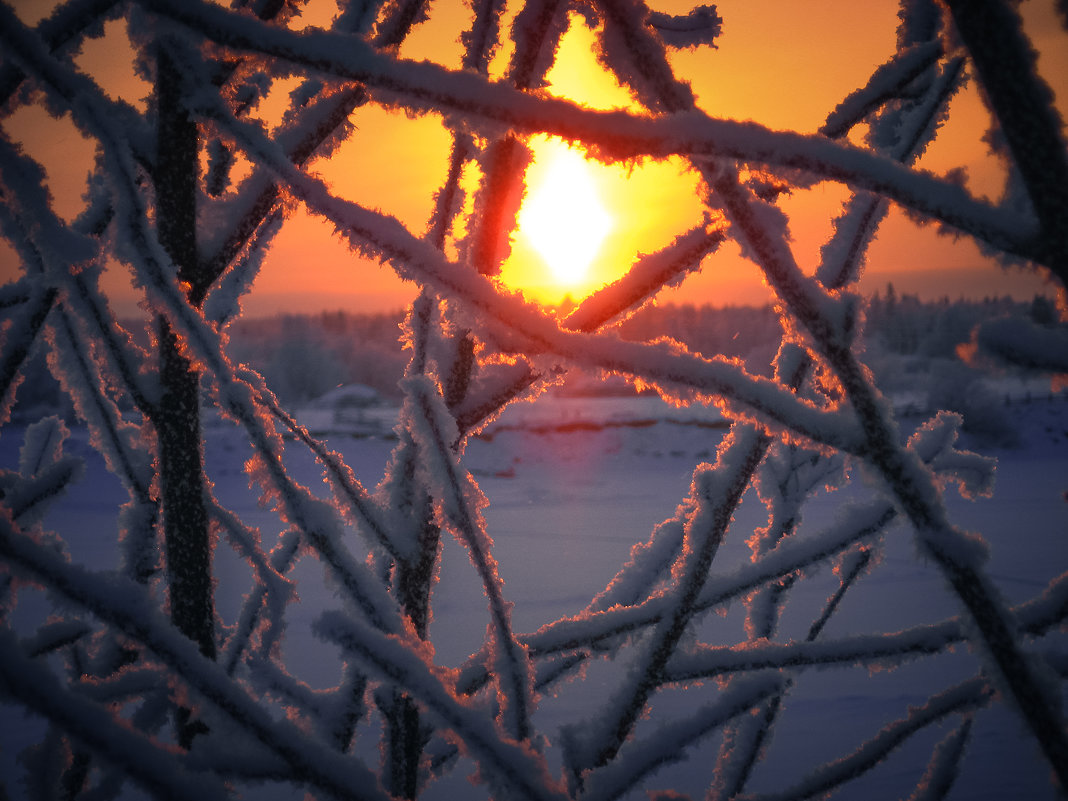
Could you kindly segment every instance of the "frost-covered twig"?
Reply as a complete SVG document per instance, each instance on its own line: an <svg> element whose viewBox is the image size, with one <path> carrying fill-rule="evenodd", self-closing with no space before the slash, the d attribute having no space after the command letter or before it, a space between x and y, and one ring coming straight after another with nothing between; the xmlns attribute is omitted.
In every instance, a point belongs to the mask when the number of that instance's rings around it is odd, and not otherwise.
<svg viewBox="0 0 1068 801"><path fill-rule="evenodd" d="M655 583L670 567L681 544L683 522L690 509L684 504L676 517L660 525L649 545L632 550L632 564L619 573L606 590L591 603L586 613L572 618L562 618L521 639L538 659L600 645L659 622L663 614L664 598L649 594ZM697 602L697 610L704 612L837 555L883 531L897 516L897 510L885 501L877 500L843 510L838 522L813 538L788 538L755 561L711 578ZM1037 634L1068 614L1068 582L1057 582L1032 603L1013 609L1023 631ZM929 647L938 650L964 636L958 622L950 633L924 627L904 634L902 642L889 647L904 653L915 648L922 652ZM721 673L722 664L705 674L687 675L679 669L691 658L676 654L665 670L664 681L673 682ZM468 693L484 682L481 665L471 663L463 670L460 688ZM924 458L936 460L942 451L930 448L930 437L918 446ZM759 660L762 649L744 650L740 654L747 669L758 669L763 665L744 661L749 654ZM698 648L692 654L697 665L706 649ZM942 440L943 447L952 446L952 440ZM771 652L781 646L767 646ZM796 648L791 655L801 656ZM777 664L785 666L787 658ZM719 652L711 647L709 654ZM817 651L823 646L811 646Z"/></svg>
<svg viewBox="0 0 1068 801"><path fill-rule="evenodd" d="M374 775L357 761L320 748L290 721L273 719L271 714L228 677L220 666L204 657L193 643L177 631L146 597L143 588L119 576L95 574L65 562L49 548L33 541L14 527L9 520L0 517L0 554L8 564L49 586L152 651L185 682L218 710L285 760L308 782L342 798L387 800L387 796L378 790ZM368 635L379 653L390 653L405 647L382 634Z"/></svg>
<svg viewBox="0 0 1068 801"><path fill-rule="evenodd" d="M851 348L851 312L834 302L800 272L788 245L783 215L752 196L738 181L736 170L719 163L698 164L730 220L735 235L758 259L767 278L795 318L806 328L837 375L866 435L865 455L882 476L912 522L921 545L935 561L974 620L997 676L1011 694L1063 785L1068 787L1068 740L1060 714L1045 700L1037 668L1013 636L1014 626L994 586L980 568L975 545L949 522L943 502L923 462L900 446L887 406ZM643 81L634 85L652 97L646 104L651 107L663 105L670 110L687 110L692 101L678 86L662 51L652 42L630 52L642 52ZM599 0L608 22L619 26L631 38L640 42L643 34L627 11L629 0Z"/></svg>
<svg viewBox="0 0 1068 801"><path fill-rule="evenodd" d="M145 376L145 354L131 343L129 335L114 321L98 285L100 254L100 244L74 226L64 224L51 208L44 186L44 174L39 165L29 160L5 137L0 137L0 181L6 189L7 201L0 215L0 225L20 253L27 276L24 280L53 295L62 307L60 311L70 326L96 332L103 346L97 356L97 361L105 364L119 377L119 382L146 416L154 410L159 394ZM29 320L30 330L41 323ZM81 322L77 326L69 313ZM71 269L76 263L81 269Z"/></svg>
<svg viewBox="0 0 1068 801"><path fill-rule="evenodd" d="M112 764L121 765L125 771L155 797L180 801L195 798L222 801L229 797L224 785L216 776L191 773L180 758L161 745L153 743L115 720L110 711L66 689L52 674L22 652L12 632L5 628L0 630L0 685L6 694L19 698L19 702L78 738L82 743L89 743Z"/></svg>
<svg viewBox="0 0 1068 801"><path fill-rule="evenodd" d="M201 247L202 270L209 282L199 291L205 295L210 282L215 282L242 252L264 249L269 242L270 221L277 214L281 201L280 189L263 170L247 177L232 200L223 200L216 204L216 213L222 221L214 227L219 232ZM304 165L314 154L320 153L357 107L366 101L366 91L358 85L327 93L305 108L297 119L291 120L277 136L292 162ZM245 290L244 283L237 291Z"/></svg>
<svg viewBox="0 0 1068 801"><path fill-rule="evenodd" d="M84 463L80 458L60 455L58 451L31 471L24 468L13 482L5 482L1 503L19 525L30 528L40 521L54 501L64 494L69 485L84 476ZM22 451L23 455L40 442L40 431L59 421L55 418L47 418L29 427Z"/></svg>
<svg viewBox="0 0 1068 801"><path fill-rule="evenodd" d="M693 8L686 15L671 15L654 11L649 14L646 24L657 32L667 45L678 48L683 47L694 47L700 45L714 45L715 40L720 34L723 20L719 17L715 6L700 5Z"/></svg>
<svg viewBox="0 0 1068 801"><path fill-rule="evenodd" d="M261 583L250 592L240 612L232 633L220 649L221 653L219 660L228 675L233 675L248 648L254 632L260 625L261 617L266 609L268 615L267 630L262 637L261 650L269 652L279 636L282 605L270 602L286 600L281 594L271 595L266 585ZM277 547L272 551L270 563L275 573L282 576L294 565L301 542L300 533L292 530L283 535Z"/></svg>
<svg viewBox="0 0 1068 801"><path fill-rule="evenodd" d="M936 40L935 9L922 3L902 12L899 40L913 48L885 70L878 70L865 89L847 99L830 116L823 132L835 135L827 126L844 126L837 132L844 135L850 117L859 117L886 100L890 85L915 80L926 70L929 85L914 102L904 104L904 109L889 104L873 121L874 140L883 134L883 151L901 161L912 161L934 135L934 123L957 84L961 65L959 59L936 80L931 74L942 45ZM826 288L844 287L856 280L863 253L885 211L885 203L876 197L855 194L835 224L835 236L821 251L822 259L816 275ZM715 797L730 799L742 791L779 714L783 696L792 684L792 680L785 682L781 693L765 703L757 715L732 723L726 732L716 770ZM795 465L775 484L776 492L766 501L772 510L772 521L759 539L753 538L758 553L776 542L796 525L800 507L819 475L810 469L806 486L798 487L799 465ZM771 637L790 586L785 582L765 588L751 599L747 627L751 638ZM815 641L847 590L870 560L871 551L864 549L856 551L849 570L844 573L840 586L806 636L806 643ZM943 450L951 450L955 432L921 457L929 463ZM918 448L931 444L932 436L922 440L917 437L913 444ZM762 481L760 487L763 495L767 483ZM769 460L768 469L777 463Z"/></svg>
<svg viewBox="0 0 1068 801"><path fill-rule="evenodd" d="M478 709L462 704L430 670L422 658L422 654L405 649L391 639L373 642L366 637L367 627L337 614L327 614L316 623L316 630L325 638L335 642L377 675L405 688L433 714L462 738L465 749L518 797L537 799L563 799L567 797L554 781L549 778L543 758L527 746L499 738L499 731L493 722Z"/></svg>
<svg viewBox="0 0 1068 801"><path fill-rule="evenodd" d="M395 220L331 195L324 183L296 169L255 128L235 119L214 102L200 110L220 122L225 119L231 132L242 140L253 156L274 168L311 208L333 220L359 248L388 257L402 274L416 277L440 291L468 302L492 335L498 330L508 343L518 333L532 350L549 352L580 365L631 373L657 385L664 394L687 399L693 391L727 396L758 412L762 419L785 425L819 442L850 451L858 446L844 430L841 414L829 414L799 400L775 382L749 376L738 365L722 360L706 360L688 353L676 343L630 344L609 335L565 333L550 315L516 297L502 292L484 277L446 261L440 252L414 237Z"/></svg>
<svg viewBox="0 0 1068 801"><path fill-rule="evenodd" d="M395 557L399 556L398 546L394 541L395 533L390 528L373 499L338 452L327 450L324 443L314 438L278 402L265 386L259 376L254 376L248 371L243 371L242 376L258 389L260 402L286 429L295 439L305 445L323 467L325 476L333 489L342 509L348 513L360 532L364 534L372 545L379 546Z"/></svg>
<svg viewBox="0 0 1068 801"><path fill-rule="evenodd" d="M900 97L908 84L927 70L941 57L943 52L941 43L937 41L925 41L899 52L888 62L875 70L866 85L847 96L828 116L820 130L823 135L832 138L844 136L849 130L866 116L891 100Z"/></svg>
<svg viewBox="0 0 1068 801"><path fill-rule="evenodd" d="M510 605L503 597L503 583L497 571L497 563L489 549L493 542L487 537L480 509L486 501L465 472L461 473L454 461L451 444L456 438L448 429L454 425L440 398L425 381L412 377L405 380L405 387L411 402L409 413L409 430L420 445L426 461L427 483L441 507L440 514L467 549L484 586L495 631L496 669L492 672L499 676L506 728L516 739L523 741L531 736L530 724L532 685L529 655L512 633Z"/></svg>
<svg viewBox="0 0 1068 801"><path fill-rule="evenodd" d="M906 164L912 163L923 151L934 136L937 122L945 113L948 100L961 84L962 60L957 59L946 66L940 75L931 77L932 85L913 103L902 109L893 108L873 120L873 131L888 140L882 150L888 156ZM821 249L821 261L816 273L818 278L826 287L842 287L857 280L867 246L887 211L886 201L878 195L857 194L852 197L843 213L834 221L834 236Z"/></svg>
<svg viewBox="0 0 1068 801"><path fill-rule="evenodd" d="M765 459L757 485L758 494L770 510L768 526L756 532L749 543L755 557L769 550L785 538L793 535L800 522L802 505L818 484L827 482L842 471L841 461L779 444ZM754 714L729 723L724 730L710 799L729 799L741 791L776 723L784 697L793 685L793 676L785 670L780 691L760 705ZM749 647L774 636L788 596L798 577L794 574L775 584L769 584L747 599L746 629ZM869 551L865 548L847 552L843 562L859 552L863 557L851 559L852 568L844 572L839 588L826 605L820 617L810 628L806 641L815 640L830 616L837 610L842 598L868 561ZM732 677L731 685L743 680Z"/></svg>
<svg viewBox="0 0 1068 801"><path fill-rule="evenodd" d="M592 774L581 798L585 801L611 801L618 798L637 785L640 780L665 766L684 758L686 748L761 703L781 690L782 676L770 671L757 673L721 692L715 701L703 706L685 718L659 727L652 735L625 744L620 751L620 757L608 766Z"/></svg>
<svg viewBox="0 0 1068 801"><path fill-rule="evenodd" d="M235 199L220 210L226 222L218 227L221 237L201 252L204 273L214 282L241 253L263 252L273 235L273 221L278 220L281 201L280 189L265 170L258 170L243 183ZM285 118L282 128L276 135L293 162L300 166L316 155L327 155L328 150L339 142L353 111L368 101L367 91L361 84L338 87L323 86L315 81L308 81L308 88L318 92L313 100L305 100ZM376 47L388 49L399 45L406 37L417 20L424 0L411 0L406 3L392 4L381 22L374 43ZM367 3L363 13L345 13L335 20L334 30L340 33L360 33L370 21L377 3ZM251 281L245 277L232 292L236 294L244 291Z"/></svg>
<svg viewBox="0 0 1068 801"><path fill-rule="evenodd" d="M1039 259L1056 275L1064 291L1068 291L1068 146L1064 134L1064 123L1053 101L1053 93L1037 71L1037 54L1024 34L1019 12L1004 0L977 0L973 2L950 0L946 3L952 14L956 29L967 48L1010 149L1042 228L1042 255Z"/></svg>
<svg viewBox="0 0 1068 801"><path fill-rule="evenodd" d="M235 376L233 367L221 349L217 335L190 305L177 283L169 259L147 222L151 217L137 188L134 168L128 157L123 134L93 103L98 92L38 49L27 45L24 54L42 79L48 81L60 94L72 101L80 89L87 94L75 108L77 118L100 138L113 167L113 185L122 210L118 218L138 262L138 274L192 351L202 359L219 387L220 405L246 428L268 485L276 488L289 516L307 535L358 606L381 625L395 631L401 628L393 602L376 586L363 565L355 562L340 543L341 524L334 508L312 497L308 491L292 482L282 464L276 436L263 425L253 389Z"/></svg>
<svg viewBox="0 0 1068 801"><path fill-rule="evenodd" d="M740 596L764 584L836 555L858 542L879 532L895 518L896 512L891 505L881 502L849 509L839 522L815 537L801 541L787 540L758 562L745 564L709 580L695 603L697 612L709 610ZM628 607L617 607L571 619L565 618L547 625L537 632L522 638L533 653L539 656L578 648L643 628L659 621L664 613L664 600L654 595L639 605Z"/></svg>
<svg viewBox="0 0 1068 801"><path fill-rule="evenodd" d="M1065 619L1067 579L1016 609L1001 603L979 567L979 551L949 525L940 495L952 481L968 496L990 492L991 462L954 447L959 418L939 413L904 445L854 346L863 305L849 290L888 199L937 218L1010 253L1048 258L1035 218L981 203L960 187L912 167L960 77L961 59L942 60L934 5L908 2L895 58L828 120L831 134L870 118L868 148L716 118L694 108L693 93L672 74L663 46L711 39L719 16L703 7L686 19L651 13L641 0L598 0L581 11L604 22L597 55L656 117L639 112L593 112L539 92L571 8L555 0L527 2L513 23L514 56L503 81L486 79L500 37L497 0L474 1L461 71L398 58L397 44L431 12L424 0L346 2L330 31L294 31L286 4L253 0L230 12L207 3L144 0L136 10L141 61L151 69L155 48L179 68L174 107L200 116L185 139L249 157L252 175L225 198L198 197L196 280L167 247L165 191L146 132L167 127L150 113L136 121L58 50L0 7L5 57L34 85L99 146L90 211L71 227L57 220L30 162L7 145L0 152L5 230L22 257L28 280L0 292L0 305L22 313L8 323L0 373L9 389L31 346L50 348L53 368L90 422L91 441L131 493L118 528L137 548L141 585L76 569L23 532L72 474L47 422L27 435L26 468L0 476L7 516L0 515L0 603L8 620L24 579L43 585L66 606L87 606L105 625L101 634L68 617L22 643L69 659L69 694L100 702L145 697L129 719L142 745L163 728L168 703L197 709L212 731L173 762L212 784L265 780L301 784L327 796L385 798L373 772L348 755L359 720L384 733L377 778L391 794L414 798L462 753L478 762L480 780L501 797L564 798L546 767L571 746L572 790L614 799L714 730L738 748L725 795L736 795L780 711L782 693L814 665L866 668L941 653L983 625L996 642L982 692L956 706L940 697L789 793L823 793L881 762L900 739L955 710L969 717L933 758L923 793L937 798L951 779L968 734L970 711L989 691L1028 688L1027 642ZM480 510L484 500L463 465L465 438L519 397L534 395L572 366L626 377L680 403L719 403L734 424L717 467L698 467L693 492L586 608L526 636L515 635ZM308 436L255 373L234 364L221 327L236 314L273 234L300 202L335 225L359 254L383 261L424 288L409 317L409 402L385 479L372 497L338 454ZM247 470L284 531L268 556L255 529L206 493L217 526L253 564L253 583L218 665L205 661L153 609L151 550L157 519L154 426L160 412L156 366L117 323L97 284L98 270L115 255L126 264L222 412L240 422L253 450ZM515 215L493 200L523 182L511 157L533 132L562 135L603 160L672 154L687 155L712 189L707 222L637 263L616 285L597 292L563 323L477 272L492 272ZM790 587L806 569L853 549L861 558L843 563L841 585L809 632L813 641L863 567L865 550L902 512L913 521L925 553L940 561L973 613L896 633L779 645L769 642ZM760 379L725 358L706 358L671 341L627 343L606 327L697 267L729 235L760 262L780 296L784 338L775 379ZM447 176L425 236L352 202L304 167L352 134L347 115L365 102L439 115L455 137ZM491 627L484 647L457 673L434 667L430 623L441 526L467 544L489 599ZM315 693L289 674L281 657L292 566L309 549L328 566L346 609L323 616L315 631L342 646L346 672L339 687ZM733 161L768 166L776 191L823 178L845 181L856 191L813 281L800 273L786 240L786 218ZM631 664L604 719L551 741L530 712L535 694L600 655ZM887 496L847 510L828 528L793 536L818 471L806 474L805 442L866 461ZM773 458L757 489L775 509L752 563L709 571L709 562L769 446L778 440L792 458ZM700 682L721 679L719 701L649 736L633 724L664 684ZM739 644L690 642L698 620L709 610L752 594L751 631L764 639ZM302 75L281 126L270 134L243 111L275 77ZM283 429L319 461L335 496L320 501L285 468ZM461 174L476 161L504 166L486 171L454 263L444 255L462 205ZM79 732L59 717L32 768L60 758ZM121 785L120 770L95 771L87 798L113 797ZM88 753L77 747L64 782L88 782ZM348 548L350 523L371 545L367 562ZM91 0L71 0L58 16L102 12ZM187 187L200 171L191 158L181 170ZM491 684L498 700L462 697ZM138 663L116 673L136 648ZM247 689L268 689L266 705ZM1063 673L1063 654L1046 660ZM136 412L118 412L129 395ZM1033 723L1035 696L1024 699Z"/></svg>
<svg viewBox="0 0 1068 801"><path fill-rule="evenodd" d="M885 726L877 735L862 744L850 755L816 768L794 786L782 791L738 796L738 801L798 801L824 793L865 772L877 764L909 737L924 728L952 714L972 711L988 704L993 694L990 684L983 676L977 676L932 697L923 706L911 708L906 716Z"/></svg>
<svg viewBox="0 0 1068 801"><path fill-rule="evenodd" d="M13 317L10 329L4 338L2 351L0 351L0 422L7 422L13 405L20 378L20 370L30 353L32 346L56 300L57 290L33 288L28 290L27 300Z"/></svg>
<svg viewBox="0 0 1068 801"><path fill-rule="evenodd" d="M947 796L960 770L960 764L969 742L975 714L965 714L960 725L936 745L924 774L908 801L941 801Z"/></svg>
<svg viewBox="0 0 1068 801"><path fill-rule="evenodd" d="M692 490L693 510L686 520L684 541L674 586L663 594L665 602L661 620L654 628L649 641L641 646L641 653L605 717L590 724L587 731L577 732L569 748L568 765L577 780L586 771L606 765L614 759L662 678L664 670L698 609L698 601L707 582L709 567L725 536L735 507L748 485L748 475L755 466L745 465L739 470L734 469L739 460L763 456L754 446L759 434L734 429L720 446L715 466L695 471ZM725 477L735 477L734 483L724 483Z"/></svg>
<svg viewBox="0 0 1068 801"><path fill-rule="evenodd" d="M463 247L468 262L482 274L495 275L511 248L510 237L517 224L517 217L525 192L525 174L532 155L526 144L513 136L506 135L491 141L477 154L482 165L480 186L477 190L473 213L467 221L468 232ZM478 0L472 3L475 13L472 26L460 36L465 49L461 62L461 68L484 76L488 74L489 63L498 41L498 31L504 4L498 0Z"/></svg>
<svg viewBox="0 0 1068 801"><path fill-rule="evenodd" d="M249 562L253 569L258 583L266 590L268 596L274 596L287 601L293 594L292 585L274 567L269 556L263 552L258 531L249 528L234 514L223 506L210 492L206 499L209 513L226 535L235 551Z"/></svg>
<svg viewBox="0 0 1068 801"><path fill-rule="evenodd" d="M565 318L564 325L571 330L594 331L623 313L635 311L644 302L664 287L677 285L692 272L696 271L705 257L714 252L728 236L721 220L707 221L681 235L660 251L639 257L624 276L590 294Z"/></svg>
<svg viewBox="0 0 1068 801"><path fill-rule="evenodd" d="M118 0L68 0L56 6L49 16L38 24L34 31L52 51L69 46L76 42L110 13L113 8L119 4ZM6 62L0 69L0 108L6 108L9 99L17 90L25 77L24 73L15 65Z"/></svg>
<svg viewBox="0 0 1068 801"><path fill-rule="evenodd" d="M424 443L419 442L414 431L416 421L403 415L397 428L398 444L393 450L387 472L377 492L382 504L388 510L395 536L404 546L404 551L389 560L381 559L379 569L383 582L388 584L419 638L428 641L432 611L431 599L440 553L441 523L435 517L432 490L418 467L425 460ZM387 768L388 785L393 794L413 798L417 795L423 768L427 725L419 707L403 687L395 685L376 692L375 698L385 718L382 746ZM430 367L430 352L442 306L425 287L413 303L405 320L406 338L412 354L404 375L411 381L424 379ZM439 194L432 219L437 218L443 230L451 226L452 214L449 196L458 188L448 184L458 182L462 158L461 148L454 147L452 165L445 189Z"/></svg>

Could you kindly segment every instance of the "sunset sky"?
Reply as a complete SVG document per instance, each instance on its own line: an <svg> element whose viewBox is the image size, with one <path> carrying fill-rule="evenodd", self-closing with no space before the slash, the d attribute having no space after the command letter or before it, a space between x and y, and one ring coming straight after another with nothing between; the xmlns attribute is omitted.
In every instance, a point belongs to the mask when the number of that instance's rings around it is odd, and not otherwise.
<svg viewBox="0 0 1068 801"><path fill-rule="evenodd" d="M779 0L724 0L715 4L725 24L717 46L676 52L672 60L678 75L691 81L700 106L710 115L755 120L769 127L814 132L831 109L895 52L897 0L783 2ZM584 205L601 207L607 235L582 282L560 283L524 230L519 232L501 277L509 286L552 302L569 293L578 296L624 272L637 252L650 253L701 221L703 210L697 199L697 179L680 158L628 167L589 164L577 188L564 185L564 196L582 194ZM393 215L421 234L430 216L433 192L443 183L451 137L436 116L413 118L368 103L352 117L358 132L328 161L313 164L341 195ZM417 290L385 268L353 257L333 234L330 225L299 212L282 229L244 306L247 315L342 308L358 312L402 308ZM982 256L969 240L955 240L915 226L898 211L891 211L870 251L863 287L871 291L893 281L900 291L949 297L1012 293L1023 299L1044 288L1041 278L1018 272L1007 273ZM25 107L2 123L6 131L46 165L58 212L70 219L79 211L92 149L67 120L52 120L38 107ZM952 101L949 122L920 165L938 173L965 167L971 191L996 199L1004 176L982 142L987 116L973 83ZM594 33L575 17L551 76L551 91L596 108L628 107L631 99L593 59ZM757 271L730 244L706 259L701 273L660 297L664 301L722 304L763 303L769 298ZM824 183L785 199L799 263L813 269L833 215L849 194L840 184ZM87 42L79 61L107 90L143 107L150 87L134 77L121 22L109 24L106 38ZM1027 29L1041 52L1040 70L1056 92L1063 116L1068 98L1068 37L1054 19L1052 0L1030 0L1021 4ZM457 40L469 17L463 0L435 0L430 21L415 30L400 55L456 66L461 49ZM560 147L542 136L531 143L537 158L528 175L531 200L539 191ZM108 275L108 288L121 314L134 308L137 299L120 268ZM303 18L310 24L325 24L333 14L333 2L313 0ZM0 280L12 280L20 271L12 250L0 244ZM16 10L30 23L47 12L49 3L15 1ZM261 111L267 120L282 107L290 82ZM490 77L500 77L510 52L504 48L493 61ZM689 8L680 2L655 2L653 7L678 14ZM557 204L547 187L546 205Z"/></svg>

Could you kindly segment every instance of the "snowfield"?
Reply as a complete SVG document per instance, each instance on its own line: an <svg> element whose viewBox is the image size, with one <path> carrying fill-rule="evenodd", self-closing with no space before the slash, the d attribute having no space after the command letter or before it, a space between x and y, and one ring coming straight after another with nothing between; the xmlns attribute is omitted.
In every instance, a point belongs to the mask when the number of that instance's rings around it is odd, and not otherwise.
<svg viewBox="0 0 1068 801"><path fill-rule="evenodd" d="M581 610L627 560L631 545L643 541L686 495L695 463L711 459L724 432L706 419L700 426L653 416L654 399L545 399L519 410L468 444L465 461L490 501L485 514L517 632L533 632L546 622ZM1012 605L1029 600L1068 566L1068 404L1064 395L1009 407L1021 435L1020 448L999 451L995 496L968 502L951 490L947 496L955 522L985 533L990 549L989 573ZM883 670L831 667L798 672L773 739L751 782L750 792L770 792L791 785L815 765L844 755L941 689L971 677L976 665L961 643L952 652ZM937 571L918 558L908 528L900 524L887 531L877 567L855 586L821 638L896 631L953 617L959 610ZM948 798L972 801L1054 798L1046 765L1019 719L1000 703L978 712L961 775ZM87 473L45 523L64 535L72 558L96 568L111 568L117 561L114 514L125 494L85 440L85 430L75 428L66 449L87 459ZM486 597L464 550L449 538L444 545L431 630L438 665L458 666L482 644L488 619ZM338 651L311 634L311 622L339 602L315 559L305 559L294 570L301 603L290 606L284 656L288 669L313 688L329 688L342 678ZM274 540L273 515L259 506L242 467L249 447L241 432L216 422L206 438L206 462L218 498L261 530L266 545ZM834 797L846 799L906 798L923 772L932 749L953 727L933 725L905 741L891 758ZM605 658L588 665L584 681L562 684L556 694L540 698L534 723L552 738L562 725L598 716L623 665ZM45 725L13 705L0 706L0 773L9 792L20 798L18 752L40 738ZM781 638L801 638L839 581L825 564L796 583L781 626ZM745 540L767 520L764 508L750 489L712 566L713 575L729 574L750 560ZM713 737L681 764L670 766L647 780L647 788L668 788L703 798L719 739ZM216 549L217 608L223 624L232 625L251 582L249 568L226 547ZM376 485L395 441L341 435L329 439L367 487ZM840 491L823 491L808 502L798 537L817 532L868 491L856 480ZM658 695L650 716L638 726L638 737L717 694L716 681L702 690ZM701 636L712 643L744 640L744 606L737 602L704 622ZM485 798L465 777L475 768L461 764L447 780L431 786L426 799ZM318 469L302 449L290 447L287 466L296 480L326 494ZM49 612L47 600L18 605L18 628L30 633ZM0 467L17 465L19 430L9 429L0 441ZM372 715L360 749L371 762L377 759L378 720ZM282 789L249 788L247 798L301 798ZM1066 654L1063 634L1043 638L1041 648ZM638 787L624 797L644 800L646 788ZM128 784L127 797L140 797Z"/></svg>

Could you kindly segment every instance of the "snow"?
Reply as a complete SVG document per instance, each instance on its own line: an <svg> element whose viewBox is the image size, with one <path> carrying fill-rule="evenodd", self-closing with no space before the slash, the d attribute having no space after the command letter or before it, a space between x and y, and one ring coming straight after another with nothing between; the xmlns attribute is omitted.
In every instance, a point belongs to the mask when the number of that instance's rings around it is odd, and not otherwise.
<svg viewBox="0 0 1068 801"><path fill-rule="evenodd" d="M564 432L571 430L609 428L643 428L663 423L701 428L724 429L728 426L718 407L701 405L677 406L664 402L657 396L646 395L637 397L582 397L576 398L551 396L535 403L510 405L484 434L488 439L509 428L529 430L539 433L547 433L554 430Z"/></svg>
<svg viewBox="0 0 1068 801"><path fill-rule="evenodd" d="M694 462L712 459L724 432L717 427L679 424L663 418L644 426L501 426L493 436L470 441L464 460L490 502L484 513L517 632L531 632L555 618L581 611L657 524L675 515L674 505L687 494ZM1014 404L1011 409L1023 445L1000 452L994 495L972 501L947 493L951 516L962 528L982 531L990 546L990 577L1010 604L1028 600L1064 570L1068 479L1068 401L1061 397ZM949 652L876 671L831 667L797 672L766 758L774 773L756 771L749 788L755 793L791 785L817 763L843 756L889 721L908 717L908 706L924 704L932 691L971 679L976 663L962 643ZM853 635L895 631L954 618L960 611L935 568L917 560L911 534L899 525L885 534L885 547L870 575L860 578L825 631L823 650L834 652L838 640ZM951 799L1054 798L1046 766L1012 710L998 704L977 712ZM50 510L44 522L65 535L72 559L99 570L116 566L121 545L114 541L115 511L128 496L87 443L85 429L73 427L64 451L87 462L85 478L72 486L66 503ZM489 617L482 585L461 545L445 541L430 631L437 665L460 666L483 642ZM322 580L322 568L305 557L288 576L297 581L301 603L288 609L283 654L292 674L320 690L336 685L345 675L339 649L316 638L310 629L323 612L338 608L333 585ZM242 467L250 450L240 429L219 425L206 440L206 459L216 498L251 525L276 526L270 511L259 506ZM951 718L906 741L881 767L846 787L840 798L904 798L924 773L933 746L957 728ZM533 722L542 732L599 714L620 667L599 657L587 663L585 681L560 684L541 698ZM563 399L549 397L521 406L529 420L621 420L625 410L645 420L654 398ZM794 586L780 629L782 637L800 637L839 581L829 569L808 570ZM748 535L767 523L767 511L752 490L743 500L712 569L712 580L749 564ZM341 435L329 439L365 485L373 486L384 471L394 441ZM248 565L222 545L216 555L219 614L228 625L235 622L251 579ZM12 705L0 706L0 776L19 775L14 760L22 744L38 739L42 724ZM655 774L647 785L702 796L716 739L689 759ZM638 739L652 736L665 721L681 721L715 698L712 685L695 699L671 690L655 697L652 717L638 725ZM807 503L802 532L818 532L835 519L846 500L863 502L869 490L855 482L841 491L819 492ZM702 624L702 636L713 642L743 642L744 604L734 603ZM326 496L320 469L302 449L286 448L286 465L294 480ZM34 590L23 589L16 622L25 635L35 630L48 605ZM428 798L482 797L466 783L462 766ZM0 468L18 468L21 431L11 427L0 440ZM1064 637L1054 635L1039 647L1047 649ZM645 794L637 789L621 797L639 799Z"/></svg>

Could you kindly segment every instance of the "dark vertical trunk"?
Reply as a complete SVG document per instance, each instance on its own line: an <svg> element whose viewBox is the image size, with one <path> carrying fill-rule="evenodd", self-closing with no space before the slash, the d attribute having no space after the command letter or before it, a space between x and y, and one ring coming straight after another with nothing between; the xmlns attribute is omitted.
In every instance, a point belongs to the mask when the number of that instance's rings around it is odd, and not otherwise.
<svg viewBox="0 0 1068 801"><path fill-rule="evenodd" d="M400 798L414 800L418 797L420 768L423 754L423 725L418 707L409 696L397 690L393 694L386 714L388 731L387 742L387 763L389 767L389 792ZM426 640L429 635L430 609L430 595L438 553L440 530L434 522L429 498L424 495L419 513L422 522L419 555L415 560L398 562L395 568L396 593L418 636Z"/></svg>
<svg viewBox="0 0 1068 801"><path fill-rule="evenodd" d="M203 496L202 467L199 416L199 380L186 358L179 351L178 342L166 321L160 321L161 377L165 388L159 415L160 468L164 525L164 543L168 576L171 618L175 625L199 646L202 653L210 658L215 657L210 546L207 515Z"/></svg>
<svg viewBox="0 0 1068 801"><path fill-rule="evenodd" d="M392 796L409 801L413 801L418 797L419 785L419 770L423 749L420 714L415 702L400 690L395 689L390 700L390 705L386 713L387 737L388 791Z"/></svg>
<svg viewBox="0 0 1068 801"><path fill-rule="evenodd" d="M158 434L164 537L171 619L179 630L196 643L204 656L215 658L214 618L208 514L205 506L199 408L199 376L181 350L181 343L165 319L158 320L160 369L163 392L155 422ZM160 241L177 267L179 279L194 286L197 268L196 235L196 183L198 171L198 136L196 126L181 104L179 70L162 47L157 54L157 160L155 178L157 223ZM187 748L198 729L188 710L179 710L179 742Z"/></svg>

